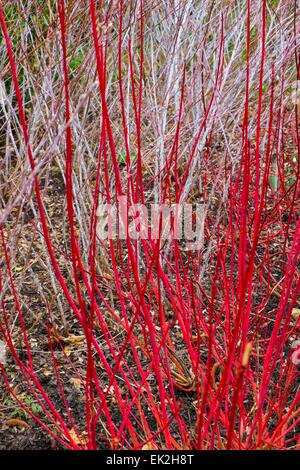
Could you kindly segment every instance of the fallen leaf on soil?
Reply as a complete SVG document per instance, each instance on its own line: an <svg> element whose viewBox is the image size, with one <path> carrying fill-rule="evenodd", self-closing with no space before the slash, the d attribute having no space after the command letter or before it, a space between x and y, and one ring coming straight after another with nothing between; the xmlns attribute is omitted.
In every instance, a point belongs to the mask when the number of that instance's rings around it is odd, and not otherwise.
<svg viewBox="0 0 300 470"><path fill-rule="evenodd" d="M70 378L70 383L72 383L73 384L75 388L79 390L83 388L85 384L84 385L84 381L79 378L77 378L73 377L75 378Z"/></svg>
<svg viewBox="0 0 300 470"><path fill-rule="evenodd" d="M153 443L151 443L149 442L142 446L142 450L157 450L157 446Z"/></svg>
<svg viewBox="0 0 300 470"><path fill-rule="evenodd" d="M72 351L72 346L70 345L68 345L64 347L64 352L67 357L69 357L71 355Z"/></svg>
<svg viewBox="0 0 300 470"><path fill-rule="evenodd" d="M16 418L12 419L10 419L5 421L5 424L8 426L12 427L29 428L30 426L24 421L20 419Z"/></svg>
<svg viewBox="0 0 300 470"><path fill-rule="evenodd" d="M85 340L85 336L83 335L75 336L77 335L69 335L68 337L58 336L59 339L62 343L70 345L75 344L81 343L81 342Z"/></svg>
<svg viewBox="0 0 300 470"><path fill-rule="evenodd" d="M80 436L78 434L74 428L72 428L69 432L73 443L77 445L85 446L88 443L87 434L86 432L82 432Z"/></svg>
<svg viewBox="0 0 300 470"><path fill-rule="evenodd" d="M16 272L19 272L23 270L24 268L24 266L15 266L15 268L14 268Z"/></svg>
<svg viewBox="0 0 300 470"><path fill-rule="evenodd" d="M293 308L292 311L291 316L292 314L292 316L295 320L299 320L298 319L300 315L300 309L298 308Z"/></svg>

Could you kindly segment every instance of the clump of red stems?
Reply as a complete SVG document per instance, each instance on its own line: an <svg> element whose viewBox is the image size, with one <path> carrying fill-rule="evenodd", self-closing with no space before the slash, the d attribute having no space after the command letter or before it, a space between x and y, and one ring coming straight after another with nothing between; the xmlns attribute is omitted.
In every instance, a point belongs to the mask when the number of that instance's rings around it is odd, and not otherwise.
<svg viewBox="0 0 300 470"><path fill-rule="evenodd" d="M300 78L300 58L296 38L300 31L295 2L246 1L234 6L222 1L187 2L110 2L110 6L90 0L88 8L60 0L41 12L39 23L26 17L34 2L21 2L13 17L7 6L0 6L2 35L1 52L7 62L1 73L9 85L1 94L12 98L6 102L8 143L13 139L18 162L13 173L16 180L14 199L8 199L1 213L0 336L22 382L22 387L39 407L39 414L31 408L10 380L8 364L1 364L3 382L16 401L50 435L68 449L95 449L104 444L113 449L299 449L299 373L292 344L299 334L299 262L300 244L299 197L299 108L288 89ZM187 251L180 242L151 238L100 241L97 237L97 208L103 201L113 203L126 194L129 204L202 202L205 207L204 234L201 250ZM24 201L29 201L36 214L30 224L32 245L39 238L42 262L57 298L52 304L40 282L37 296L45 313L39 323L44 327L58 398L52 396L43 383L18 277L16 273L16 241L22 234ZM63 175L63 235L67 247L62 248L49 203L49 175L54 168ZM80 421L68 401L68 386L57 357L57 351L80 384L85 406ZM64 345L73 322L83 338L80 361L68 354ZM30 250L25 262L26 280L40 277L30 269ZM27 36L20 17L29 25L28 46L24 40ZM13 165L6 150L6 167Z"/></svg>

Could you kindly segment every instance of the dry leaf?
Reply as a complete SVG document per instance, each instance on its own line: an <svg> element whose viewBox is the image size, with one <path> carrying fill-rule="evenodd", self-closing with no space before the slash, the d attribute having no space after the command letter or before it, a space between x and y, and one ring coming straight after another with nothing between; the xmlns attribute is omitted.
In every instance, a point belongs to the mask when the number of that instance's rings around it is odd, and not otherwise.
<svg viewBox="0 0 300 470"><path fill-rule="evenodd" d="M150 443L147 443L142 446L142 450L157 450L157 446L153 443L149 442Z"/></svg>
<svg viewBox="0 0 300 470"><path fill-rule="evenodd" d="M291 316L292 314L293 319L297 321L299 319L300 313L300 309L298 308L293 308L292 311Z"/></svg>
<svg viewBox="0 0 300 470"><path fill-rule="evenodd" d="M69 431L72 442L77 445L84 446L88 443L87 434L86 432L82 432L81 435L78 435L78 434L74 428L73 428Z"/></svg>
<svg viewBox="0 0 300 470"><path fill-rule="evenodd" d="M105 272L104 274L103 272L103 277L108 280L112 280L113 278L110 274Z"/></svg>
<svg viewBox="0 0 300 470"><path fill-rule="evenodd" d="M83 380L79 378L75 378L75 377L70 379L70 383L72 383L76 389L81 390L85 385Z"/></svg>
<svg viewBox="0 0 300 470"><path fill-rule="evenodd" d="M72 346L69 345L64 347L64 352L67 357L69 357L71 355L72 351Z"/></svg>
<svg viewBox="0 0 300 470"><path fill-rule="evenodd" d="M5 424L8 426L12 427L29 428L30 426L24 421L20 419L16 418L12 419L10 419L5 421Z"/></svg>
<svg viewBox="0 0 300 470"><path fill-rule="evenodd" d="M15 266L14 270L17 272L19 272L23 270L24 268L24 266Z"/></svg>
<svg viewBox="0 0 300 470"><path fill-rule="evenodd" d="M44 376L47 377L52 375L52 371L50 370L44 370L43 373Z"/></svg>
<svg viewBox="0 0 300 470"><path fill-rule="evenodd" d="M59 339L62 343L70 345L76 344L80 343L85 340L85 336L83 335L75 336L77 335L69 335L68 337L58 336Z"/></svg>

